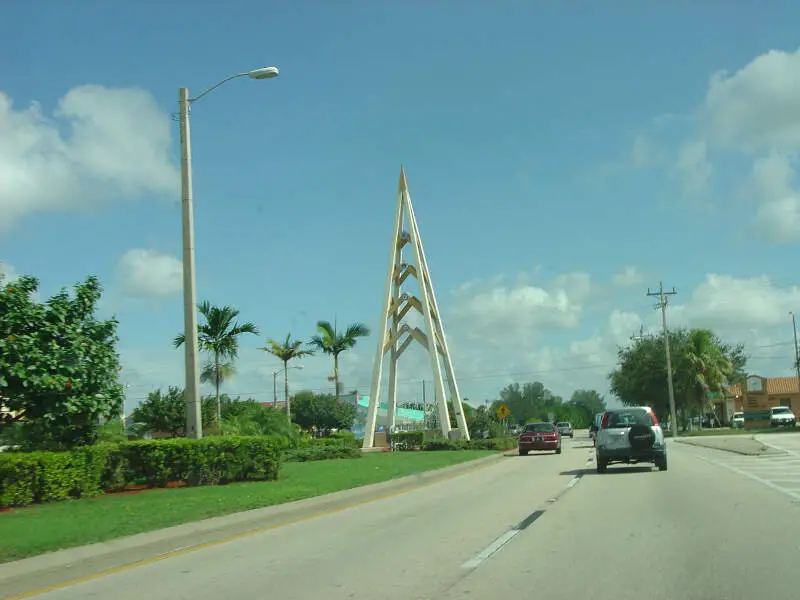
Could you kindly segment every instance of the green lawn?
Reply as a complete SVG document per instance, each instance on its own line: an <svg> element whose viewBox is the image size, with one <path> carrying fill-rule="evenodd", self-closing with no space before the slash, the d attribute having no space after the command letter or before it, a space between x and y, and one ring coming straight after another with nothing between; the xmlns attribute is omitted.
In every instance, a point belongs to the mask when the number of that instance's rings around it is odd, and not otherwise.
<svg viewBox="0 0 800 600"><path fill-rule="evenodd" d="M456 451L365 454L361 459L333 460L283 464L279 481L230 484L223 486L150 490L139 494L115 495L27 507L0 514L0 563L35 555L50 551L98 542L245 510L274 505L388 480L429 470L445 467L491 455L494 451Z"/></svg>

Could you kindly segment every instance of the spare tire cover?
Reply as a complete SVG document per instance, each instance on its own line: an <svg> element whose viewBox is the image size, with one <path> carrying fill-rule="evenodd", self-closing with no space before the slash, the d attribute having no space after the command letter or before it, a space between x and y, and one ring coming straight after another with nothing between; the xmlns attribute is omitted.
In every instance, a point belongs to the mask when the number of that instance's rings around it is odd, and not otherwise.
<svg viewBox="0 0 800 600"><path fill-rule="evenodd" d="M628 437L631 448L638 451L651 449L653 447L655 440L655 434L651 428L645 425L636 424L631 427Z"/></svg>

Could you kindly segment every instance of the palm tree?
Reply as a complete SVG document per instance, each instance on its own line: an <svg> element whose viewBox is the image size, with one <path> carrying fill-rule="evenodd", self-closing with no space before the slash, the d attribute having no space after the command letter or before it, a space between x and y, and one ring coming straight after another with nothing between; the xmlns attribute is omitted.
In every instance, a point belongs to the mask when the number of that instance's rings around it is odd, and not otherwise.
<svg viewBox="0 0 800 600"><path fill-rule="evenodd" d="M269 339L266 346L258 349L268 352L283 362L286 411L288 420L291 424L291 414L289 396L288 373L288 365L289 361L294 359L313 355L313 351L301 349L303 342L298 340L291 340L288 332L285 341L280 343L273 339Z"/></svg>
<svg viewBox="0 0 800 600"><path fill-rule="evenodd" d="M693 396L700 410L701 422L706 409L708 392L723 392L726 383L733 372L733 367L731 362L716 342L713 332L705 329L694 329L688 332L686 354L687 369L686 374L689 394Z"/></svg>
<svg viewBox="0 0 800 600"><path fill-rule="evenodd" d="M213 305L208 301L204 301L198 305L198 310L205 320L203 324L198 324L198 344L200 349L210 354L211 359L204 368L201 374L201 381L213 383L215 387L217 412L216 421L218 426L221 421L220 387L223 381L231 376L234 372L233 361L238 357L239 336L246 333L258 335L258 328L251 322L240 323L235 319L239 314L239 310L227 305L220 307ZM184 334L180 334L174 338L175 348L180 347L185 341Z"/></svg>
<svg viewBox="0 0 800 600"><path fill-rule="evenodd" d="M342 333L337 330L336 326L326 321L317 321L317 328L319 335L313 336L309 343L312 347L334 357L334 371L335 393L337 401L339 400L339 356L342 352L352 349L356 344L358 338L368 336L370 332L369 328L361 322L352 324Z"/></svg>

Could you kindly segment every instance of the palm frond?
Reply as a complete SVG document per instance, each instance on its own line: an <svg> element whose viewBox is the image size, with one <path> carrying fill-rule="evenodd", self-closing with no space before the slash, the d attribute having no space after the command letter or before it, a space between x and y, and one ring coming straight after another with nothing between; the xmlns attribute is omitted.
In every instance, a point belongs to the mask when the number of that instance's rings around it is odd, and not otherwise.
<svg viewBox="0 0 800 600"><path fill-rule="evenodd" d="M181 333L176 336L173 341L174 347L178 348L184 344L185 340L185 335Z"/></svg>
<svg viewBox="0 0 800 600"><path fill-rule="evenodd" d="M290 332L286 337L285 341L281 343L274 339L267 340L266 346L258 349L266 351L285 363L294 359L313 355L313 350L302 349L303 343L301 340L291 340Z"/></svg>

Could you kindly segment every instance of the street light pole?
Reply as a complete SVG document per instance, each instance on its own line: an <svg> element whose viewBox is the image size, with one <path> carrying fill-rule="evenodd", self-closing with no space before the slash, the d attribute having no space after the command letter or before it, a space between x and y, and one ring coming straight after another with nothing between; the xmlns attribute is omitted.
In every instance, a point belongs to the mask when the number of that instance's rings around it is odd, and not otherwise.
<svg viewBox="0 0 800 600"><path fill-rule="evenodd" d="M186 436L190 438L203 438L199 374L196 283L191 160L191 147L189 118L190 106L195 102L224 83L233 79L246 76L252 79L266 79L278 76L279 70L275 67L266 67L227 77L194 98L190 98L187 88L179 88L179 112L181 163L182 245L184 316L185 385L186 423Z"/></svg>
<svg viewBox="0 0 800 600"><path fill-rule="evenodd" d="M198 360L198 346L194 235L190 138L189 115L190 101L187 88L180 88L179 93L180 118L181 167L182 208L182 240L184 319L185 381L186 424L186 436L190 438L202 438L202 422Z"/></svg>
<svg viewBox="0 0 800 600"><path fill-rule="evenodd" d="M790 315L792 316L794 339L795 363L795 369L798 380L798 386L800 391L800 348L798 348L798 340L797 333L796 318L794 312L790 310Z"/></svg>

